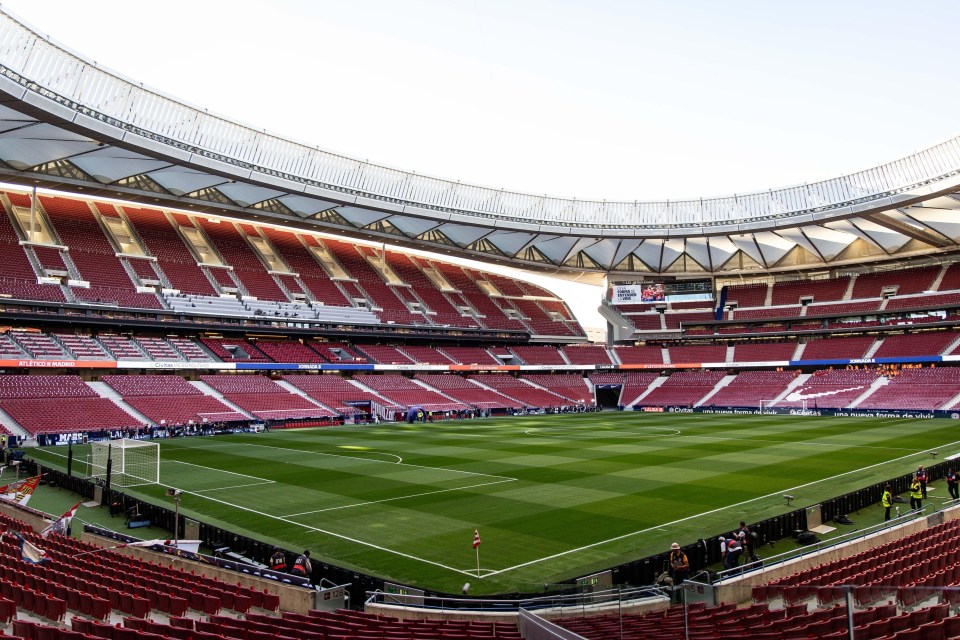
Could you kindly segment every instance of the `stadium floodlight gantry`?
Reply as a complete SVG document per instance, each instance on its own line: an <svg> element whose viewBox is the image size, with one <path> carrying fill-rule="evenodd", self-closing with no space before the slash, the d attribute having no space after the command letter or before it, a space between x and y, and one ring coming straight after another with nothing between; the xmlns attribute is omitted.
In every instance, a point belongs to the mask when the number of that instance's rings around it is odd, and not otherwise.
<svg viewBox="0 0 960 640"><path fill-rule="evenodd" d="M10 181L116 197L148 197L170 205L307 228L519 266L598 282L607 274L669 273L674 276L808 269L914 258L958 250L960 226L955 220L960 200L960 137L877 167L824 181L727 197L650 201L580 200L504 191L412 173L331 153L234 122L132 81L52 41L0 9L0 176Z"/></svg>

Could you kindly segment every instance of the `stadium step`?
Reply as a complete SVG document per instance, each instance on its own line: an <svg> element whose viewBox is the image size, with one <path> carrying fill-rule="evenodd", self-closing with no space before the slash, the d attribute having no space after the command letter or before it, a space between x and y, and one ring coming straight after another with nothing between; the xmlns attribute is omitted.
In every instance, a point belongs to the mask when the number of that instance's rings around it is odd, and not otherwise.
<svg viewBox="0 0 960 640"><path fill-rule="evenodd" d="M125 402L117 392L104 382L87 382L87 385L91 388L101 397L110 400L126 413L145 425L155 424L150 419Z"/></svg>
<svg viewBox="0 0 960 640"><path fill-rule="evenodd" d="M246 416L253 420L257 419L253 415L226 399L225 397L210 386L201 381L189 381L189 383L204 394L215 398L235 411Z"/></svg>
<svg viewBox="0 0 960 640"><path fill-rule="evenodd" d="M11 434L19 436L23 440L31 438L31 434L18 423L7 413L0 408L0 424L8 429Z"/></svg>
<svg viewBox="0 0 960 640"><path fill-rule="evenodd" d="M868 398L881 387L890 383L890 380L884 376L880 376L869 386L867 390L850 403L846 408L851 409L856 408L861 403Z"/></svg>

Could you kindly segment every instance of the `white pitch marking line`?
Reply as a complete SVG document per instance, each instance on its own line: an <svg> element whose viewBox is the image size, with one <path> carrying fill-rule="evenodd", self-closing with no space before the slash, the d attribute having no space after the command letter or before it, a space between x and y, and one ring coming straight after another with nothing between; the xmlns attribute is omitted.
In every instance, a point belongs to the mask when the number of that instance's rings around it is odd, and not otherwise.
<svg viewBox="0 0 960 640"><path fill-rule="evenodd" d="M691 439L731 441L739 441L746 440L750 442L762 443L787 446L815 446L845 448L865 448L882 450L903 451L913 451L912 449L897 447L887 447L859 444L820 442L808 441L810 442L792 442L768 440L752 438L732 437L701 435L684 435L679 437Z"/></svg>
<svg viewBox="0 0 960 640"><path fill-rule="evenodd" d="M315 532L324 534L350 542L409 559L438 567L453 572L468 576L476 577L476 569L468 570L458 569L435 561L429 560L374 544L320 528L307 525L282 516L271 515L243 506L190 491L183 490L183 492L237 509L255 514L263 517L280 521Z"/></svg>
<svg viewBox="0 0 960 640"><path fill-rule="evenodd" d="M289 514L282 516L288 518L337 510L364 506L430 495L494 485L518 480L515 478L500 480L461 487L442 489L378 500L363 502L297 513Z"/></svg>
<svg viewBox="0 0 960 640"><path fill-rule="evenodd" d="M478 476L508 480L514 480L514 478L503 476L438 467L431 467L423 465L402 462L398 463L387 463L381 460L372 460L368 458L323 452L316 452L307 450L258 444L244 444L235 446L252 447L250 446L275 449L286 451L292 451L297 453L317 455L358 460L362 460L368 462L384 464L400 464L414 468L427 469L433 471L442 471L467 475Z"/></svg>
<svg viewBox="0 0 960 640"><path fill-rule="evenodd" d="M755 498L718 508L637 531L625 534L572 549L491 572L490 576L529 566L607 544L666 527L674 525L697 518L745 505L781 494L785 492L792 492L812 485L837 479L846 476L914 457L926 450L854 470L782 490ZM943 446L954 446L960 444L960 440Z"/></svg>
<svg viewBox="0 0 960 640"><path fill-rule="evenodd" d="M673 436L680 436L683 431L675 429L659 428L664 433L638 433L620 430L614 431L588 431L586 435L589 438L594 439L601 436L647 438L663 438ZM543 427L536 427L534 428L525 430L523 434L533 436L540 435L552 437L555 434L561 434L565 435L570 439L576 439L571 437L571 433L575 433L584 430L573 427L568 430L559 428ZM645 427L648 429L659 429L655 427Z"/></svg>
<svg viewBox="0 0 960 640"><path fill-rule="evenodd" d="M269 482L274 482L274 481L259 477L240 473L217 469L207 466L166 458L168 459L161 459L161 462L169 462L191 466L209 470L215 472L239 476L253 479L263 481L264 483Z"/></svg>
<svg viewBox="0 0 960 640"><path fill-rule="evenodd" d="M236 485L199 490L193 491L196 493L201 493L226 490L240 488L256 486L261 486L270 484L274 484L277 482L270 480L268 481Z"/></svg>

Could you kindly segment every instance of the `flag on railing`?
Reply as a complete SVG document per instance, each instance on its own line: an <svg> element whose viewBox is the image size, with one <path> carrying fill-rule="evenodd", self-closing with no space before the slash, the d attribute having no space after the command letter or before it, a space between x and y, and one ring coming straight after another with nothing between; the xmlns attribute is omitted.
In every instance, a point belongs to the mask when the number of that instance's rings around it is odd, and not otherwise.
<svg viewBox="0 0 960 640"><path fill-rule="evenodd" d="M0 487L0 499L10 501L22 506L26 505L37 487L42 476L38 475L33 477L23 479Z"/></svg>
<svg viewBox="0 0 960 640"><path fill-rule="evenodd" d="M478 529L475 529L475 532L473 540L473 548L477 548L480 546L481 542L480 533L479 535Z"/></svg>
<svg viewBox="0 0 960 640"><path fill-rule="evenodd" d="M15 536L19 538L21 553L21 560L28 563L35 564L42 564L50 560L45 550L31 543L19 532L12 532Z"/></svg>
<svg viewBox="0 0 960 640"><path fill-rule="evenodd" d="M81 503L79 502L41 531L41 536L45 538L51 534L67 535L67 531L74 516L76 511Z"/></svg>

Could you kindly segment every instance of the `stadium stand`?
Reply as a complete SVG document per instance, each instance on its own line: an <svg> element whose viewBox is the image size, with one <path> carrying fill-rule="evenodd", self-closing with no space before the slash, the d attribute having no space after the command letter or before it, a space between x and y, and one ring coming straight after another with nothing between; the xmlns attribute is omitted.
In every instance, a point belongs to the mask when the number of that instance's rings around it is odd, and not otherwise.
<svg viewBox="0 0 960 640"><path fill-rule="evenodd" d="M466 404L446 397L439 392L420 385L400 375L380 374L370 374L368 375L358 375L355 380L365 386L372 389L395 405L405 408L421 407L428 411L459 411L471 408Z"/></svg>
<svg viewBox="0 0 960 640"><path fill-rule="evenodd" d="M187 425L193 423L200 424L204 423L248 421L249 417L232 409L215 398L205 395L182 378L174 375L105 375L101 379L120 394L124 401L158 425Z"/></svg>
<svg viewBox="0 0 960 640"><path fill-rule="evenodd" d="M445 354L455 362L459 364L501 364L489 351L482 347L460 347L444 346L439 348L441 352Z"/></svg>
<svg viewBox="0 0 960 640"><path fill-rule="evenodd" d="M581 375L573 374L554 374L552 375L527 375L523 377L524 381L543 387L571 402L585 404L593 404L593 395Z"/></svg>
<svg viewBox="0 0 960 640"><path fill-rule="evenodd" d="M291 420L334 416L338 413L315 398L312 402L304 397L286 390L270 379L259 375L241 375L216 374L200 376L202 381L223 395L227 400L260 419L269 420Z"/></svg>
<svg viewBox="0 0 960 640"><path fill-rule="evenodd" d="M849 337L815 338L806 342L802 355L803 360L838 359L851 359L862 358L875 342L874 337L864 336L851 336Z"/></svg>
<svg viewBox="0 0 960 640"><path fill-rule="evenodd" d="M725 377L726 371L715 371L701 370L699 371L681 371L674 373L661 385L639 400L638 404L645 406L694 406L711 391L718 382Z"/></svg>
<svg viewBox="0 0 960 640"><path fill-rule="evenodd" d="M844 408L867 391L880 375L877 369L848 369L847 370L833 369L818 370L799 386L794 388L786 397L776 403L777 407L797 407L805 405L809 408Z"/></svg>
<svg viewBox="0 0 960 640"><path fill-rule="evenodd" d="M156 295L136 292L135 285L116 256L117 252L100 228L87 203L68 198L40 196L40 201L47 213L62 242L69 247L70 259L77 269L82 279L90 282L89 288L77 286L71 287L71 292L78 300L101 303L113 303L125 307L158 309L162 307Z"/></svg>
<svg viewBox="0 0 960 640"><path fill-rule="evenodd" d="M798 304L802 298L812 298L813 302L835 301L843 299L849 286L850 276L843 276L835 279L817 280L799 280L778 282L773 285L771 305L780 305Z"/></svg>
<svg viewBox="0 0 960 640"><path fill-rule="evenodd" d="M323 358L332 363L336 363L341 362L346 363L367 362L367 359L359 353L353 350L351 346L345 343L335 342L323 342L311 341L307 345L323 357Z"/></svg>
<svg viewBox="0 0 960 640"><path fill-rule="evenodd" d="M395 347L386 345L366 344L355 347L358 351L362 351L368 357L371 362L383 364L413 364L414 360Z"/></svg>
<svg viewBox="0 0 960 640"><path fill-rule="evenodd" d="M799 371L742 371L728 384L706 399L705 404L713 406L736 407L758 407L761 401L774 399L787 389L788 385L797 377Z"/></svg>
<svg viewBox="0 0 960 640"><path fill-rule="evenodd" d="M495 391L481 387L470 380L455 374L417 374L415 379L436 389L457 401L474 408L483 410L508 409L518 409L522 407L520 403Z"/></svg>
<svg viewBox="0 0 960 640"><path fill-rule="evenodd" d="M386 405L391 404L383 398L370 391L362 389L338 375L289 374L282 378L304 392L316 401L321 402L335 409L341 415L352 415L356 413L367 413L351 403L371 403Z"/></svg>
<svg viewBox="0 0 960 640"><path fill-rule="evenodd" d="M535 346L510 346L509 351L519 358L524 364L551 365L560 365L567 364L559 350L555 347L544 345L537 345Z"/></svg>
<svg viewBox="0 0 960 640"><path fill-rule="evenodd" d="M857 405L857 409L939 409L960 394L960 368L908 368L896 371L888 384L879 388Z"/></svg>
<svg viewBox="0 0 960 640"><path fill-rule="evenodd" d="M882 343L872 356L877 358L905 356L929 356L938 355L960 337L960 333L949 331L938 331L936 332L925 332L913 334L885 335Z"/></svg>
<svg viewBox="0 0 960 640"><path fill-rule="evenodd" d="M256 344L257 349L276 362L295 363L321 363L326 361L322 356L307 346L297 341L291 340L258 340Z"/></svg>
<svg viewBox="0 0 960 640"><path fill-rule="evenodd" d="M625 365L636 364L663 364L663 350L657 346L618 346L613 348L613 352L620 363Z"/></svg>
<svg viewBox="0 0 960 640"><path fill-rule="evenodd" d="M484 375L470 376L469 379L477 383L491 388L501 394L518 402L525 407L535 407L539 408L566 405L566 400L552 391L540 389L529 384L522 379L503 374L486 374Z"/></svg>
<svg viewBox="0 0 960 640"><path fill-rule="evenodd" d="M77 376L63 375L0 375L0 407L28 432L34 434L100 432L106 430L136 429L145 426L108 399L100 397Z"/></svg>
<svg viewBox="0 0 960 640"><path fill-rule="evenodd" d="M575 346L567 346L562 350L567 360L572 364L612 364L609 353L605 347L597 345L579 345Z"/></svg>

